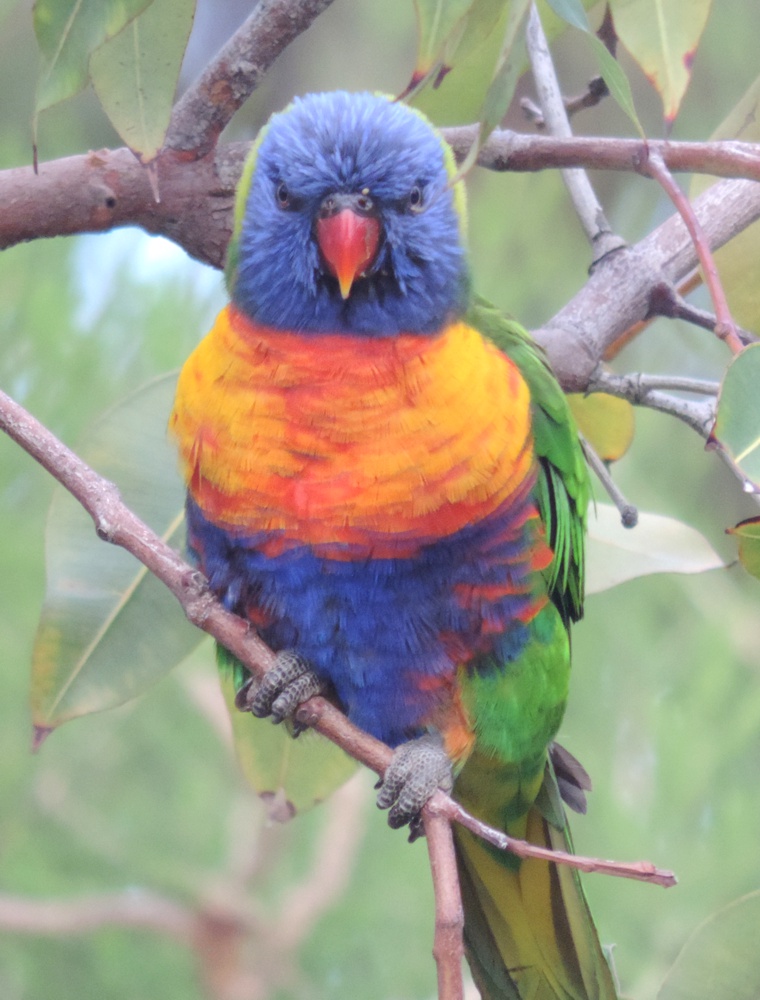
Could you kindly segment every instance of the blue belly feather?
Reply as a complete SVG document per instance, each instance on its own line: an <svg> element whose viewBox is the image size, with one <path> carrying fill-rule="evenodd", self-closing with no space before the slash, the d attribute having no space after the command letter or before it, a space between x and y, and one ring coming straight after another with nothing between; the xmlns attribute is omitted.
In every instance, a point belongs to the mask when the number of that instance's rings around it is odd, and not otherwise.
<svg viewBox="0 0 760 1000"><path fill-rule="evenodd" d="M486 520L421 546L412 557L327 559L305 546L291 547L275 557L262 554L263 537L238 535L209 521L191 498L187 498L188 541L212 588L230 610L264 624L258 628L263 640L275 650L292 649L304 658L321 678L329 681L348 716L356 724L392 746L419 735L436 708L443 691L429 680L453 678L466 649L479 665L516 659L528 640L528 627L518 620L535 601L536 574L530 569L533 523L523 515L532 498L528 492L519 502L503 506ZM454 588L507 583L519 592L464 605Z"/></svg>

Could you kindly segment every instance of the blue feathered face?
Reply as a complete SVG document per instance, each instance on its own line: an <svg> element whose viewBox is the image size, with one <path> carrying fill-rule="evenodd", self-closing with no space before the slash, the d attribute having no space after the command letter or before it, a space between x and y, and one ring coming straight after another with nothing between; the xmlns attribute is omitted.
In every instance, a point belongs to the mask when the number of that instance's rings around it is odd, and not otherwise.
<svg viewBox="0 0 760 1000"><path fill-rule="evenodd" d="M385 336L401 333L434 333L464 310L468 289L468 272L460 217L442 139L419 113L381 96L338 92L304 97L271 119L257 150L230 275L232 302L254 321L295 332L330 332Z"/></svg>

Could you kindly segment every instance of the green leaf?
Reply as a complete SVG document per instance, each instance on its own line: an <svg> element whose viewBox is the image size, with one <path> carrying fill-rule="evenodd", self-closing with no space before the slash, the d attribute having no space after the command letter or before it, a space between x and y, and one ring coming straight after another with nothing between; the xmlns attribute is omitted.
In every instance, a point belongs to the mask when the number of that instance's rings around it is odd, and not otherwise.
<svg viewBox="0 0 760 1000"><path fill-rule="evenodd" d="M709 442L710 446L720 448L744 479L744 484L746 492L760 492L760 400L757 393L760 382L760 344L752 344L739 353L732 361L725 374L718 398L716 421Z"/></svg>
<svg viewBox="0 0 760 1000"><path fill-rule="evenodd" d="M443 64L439 73L444 74L450 71L455 64L467 58L484 44L499 23L505 10L511 6L503 0L474 0L463 20L462 29L454 34L443 48Z"/></svg>
<svg viewBox="0 0 760 1000"><path fill-rule="evenodd" d="M617 35L661 96L666 122L673 123L690 80L693 59L710 11L711 0L610 0L610 6Z"/></svg>
<svg viewBox="0 0 760 1000"><path fill-rule="evenodd" d="M406 94L413 90L410 101L438 125L467 123L481 120L483 103L503 61L504 41L512 11L511 0L473 0L461 24L442 47L439 61L429 72L427 78L414 75ZM546 0L539 0L537 4L547 38L552 41L566 29L567 23L552 11ZM524 58L517 65L518 76L526 70L528 60ZM591 7L596 0L583 0L584 7Z"/></svg>
<svg viewBox="0 0 760 1000"><path fill-rule="evenodd" d="M760 993L760 950L757 945L760 932L760 891L754 891L736 900L707 919L697 928L686 943L669 972L658 994L658 1000L716 1000L722 998L733 1000L756 1000Z"/></svg>
<svg viewBox="0 0 760 1000"><path fill-rule="evenodd" d="M547 2L556 15L564 20L570 25L585 32L590 32L589 24L585 9L579 0L547 0Z"/></svg>
<svg viewBox="0 0 760 1000"><path fill-rule="evenodd" d="M642 137L644 133L635 109L630 83L622 67L597 35L591 31L584 7L579 0L547 0L553 11L570 25L586 33L591 41L602 76L612 96L619 106L630 119Z"/></svg>
<svg viewBox="0 0 760 1000"><path fill-rule="evenodd" d="M678 520L657 514L640 512L637 526L629 530L621 525L619 512L611 505L597 503L590 513L589 522L586 567L586 594L598 593L635 578L656 573L697 573L725 566L724 562L699 532Z"/></svg>
<svg viewBox="0 0 760 1000"><path fill-rule="evenodd" d="M494 77L487 91L480 115L480 126L477 137L460 168L458 176L464 176L474 165L480 151L493 130L499 125L511 103L524 59L524 47L521 43L524 35L524 28L531 0L514 0L509 9L509 16L502 46L496 66Z"/></svg>
<svg viewBox="0 0 760 1000"><path fill-rule="evenodd" d="M90 53L107 39L118 33L134 17L147 7L151 0L36 0L33 10L34 27L43 60L37 91L35 114L75 94L87 84Z"/></svg>
<svg viewBox="0 0 760 1000"><path fill-rule="evenodd" d="M715 260L734 319L742 326L760 334L760 223L755 222L736 236L727 244L715 252ZM757 112L760 101L760 76L750 86L728 115L710 137L711 141L735 139L745 142L760 142L760 117ZM693 178L690 188L690 197L694 198L714 182L714 178L698 175Z"/></svg>
<svg viewBox="0 0 760 1000"><path fill-rule="evenodd" d="M283 822L326 799L354 773L359 765L336 745L315 732L307 731L294 740L286 724L274 725L267 719L258 719L237 709L234 704L236 689L233 671L220 669L222 688L231 718L236 753L245 778L267 805L271 819ZM229 655L221 650L221 658Z"/></svg>
<svg viewBox="0 0 760 1000"><path fill-rule="evenodd" d="M644 138L644 131L636 112L630 83L620 63L613 57L604 44L595 34L589 34L595 52L602 76L611 94L620 107L632 122L640 135Z"/></svg>
<svg viewBox="0 0 760 1000"><path fill-rule="evenodd" d="M603 393L592 393L588 395L574 394L568 395L568 402L579 429L592 446L600 458L605 461L616 461L626 453L633 439L635 428L634 408L628 401Z"/></svg>
<svg viewBox="0 0 760 1000"><path fill-rule="evenodd" d="M733 528L726 529L727 533L736 536L738 543L738 549L739 559L746 571L756 578L760 580L760 516L742 521Z"/></svg>
<svg viewBox="0 0 760 1000"><path fill-rule="evenodd" d="M477 0L414 0L418 29L418 50L412 85L415 86L433 70L441 58L444 46L451 43L453 38L464 31L464 17Z"/></svg>
<svg viewBox="0 0 760 1000"><path fill-rule="evenodd" d="M34 650L31 691L33 723L44 732L74 717L113 707L137 696L188 655L204 636L187 622L174 596L127 552L99 541L88 515L61 486L55 492L48 519L46 540L47 588ZM184 548L184 488L178 475L176 456L165 431L174 393L176 375L155 380L104 415L82 444L79 453L97 471L117 484L127 505L175 548Z"/></svg>
<svg viewBox="0 0 760 1000"><path fill-rule="evenodd" d="M119 33L99 46L91 55L89 69L94 89L107 115L123 140L144 163L154 158L162 146L169 123L177 81L194 17L195 0L154 0L147 9L128 23Z"/></svg>

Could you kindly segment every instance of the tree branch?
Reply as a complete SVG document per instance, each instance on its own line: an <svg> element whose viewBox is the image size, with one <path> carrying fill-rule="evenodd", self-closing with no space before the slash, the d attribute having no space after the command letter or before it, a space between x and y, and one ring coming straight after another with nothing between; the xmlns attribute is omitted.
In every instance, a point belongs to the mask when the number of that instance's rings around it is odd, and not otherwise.
<svg viewBox="0 0 760 1000"><path fill-rule="evenodd" d="M198 930L197 917L193 911L153 891L132 888L122 892L91 895L67 900L34 900L24 896L0 895L0 928L7 932L57 936L91 933L107 926L143 928L165 934L186 945L191 944Z"/></svg>
<svg viewBox="0 0 760 1000"><path fill-rule="evenodd" d="M223 146L197 162L190 163L173 153L162 153L156 166L162 202L155 202L146 173L128 149L104 151L42 164L37 178L30 167L0 171L0 249L24 240L89 231L102 231L130 223L174 240L192 255L220 268L230 235L234 191L247 147L239 143ZM588 282L568 304L534 335L545 348L562 386L569 391L585 391L596 368L608 348L637 321L650 315L652 290L665 284L676 284L698 264L694 246L679 217L673 216L637 245L611 253L598 264ZM760 217L760 186L746 179L715 184L693 203L709 246L716 249ZM635 157L642 154L643 144L633 140L565 140L534 136L525 138L524 148L533 152L514 161L518 169L530 170L579 163L581 150L589 151L596 143L614 153L605 164L616 169L634 169ZM650 143L673 168L694 169L696 150L706 155L705 169L712 169L708 152L718 146L742 150L722 164L726 172L740 173L747 161L748 150L754 150L754 171L760 178L760 147L743 144L686 144ZM490 167L502 169L513 166L511 156L504 160L499 152L507 132L491 137L481 156ZM464 156L475 131L470 128L468 145L457 145L458 156ZM691 147L691 158L681 155L685 146Z"/></svg>
<svg viewBox="0 0 760 1000"><path fill-rule="evenodd" d="M638 522L638 509L632 504L627 499L614 481L607 466L587 439L579 433L586 461L601 483L620 514L621 524L626 528L634 528Z"/></svg>
<svg viewBox="0 0 760 1000"><path fill-rule="evenodd" d="M164 150L155 162L156 182L162 200L156 201L147 172L128 149L102 150L40 164L38 177L30 166L0 171L0 250L36 238L109 230L122 225L138 225L151 233L171 238L195 258L221 268L231 232L232 209L235 189L249 145L243 142L221 145L196 162L173 150ZM554 168L577 167L636 172L647 151L640 140L538 136L503 130L493 133L479 155L478 164L490 170L528 172ZM699 143L649 142L649 149L658 152L671 171L700 171L726 177L760 178L760 145L735 142ZM477 125L442 130L461 163L477 134Z"/></svg>
<svg viewBox="0 0 760 1000"><path fill-rule="evenodd" d="M567 112L552 58L536 6L532 2L526 35L527 47L533 75L545 124L552 135L570 139L572 133ZM613 233L588 177L585 171L576 168L561 170L562 177L582 226L593 248L595 260L624 245L624 241Z"/></svg>
<svg viewBox="0 0 760 1000"><path fill-rule="evenodd" d="M661 389L690 392L714 397L717 389L715 383L665 376L652 376L640 374L618 375L600 370L592 379L590 390L603 392L626 399L633 404L647 407L673 416L685 423L706 440L709 436L715 417L715 405L714 398L702 403L670 395Z"/></svg>
<svg viewBox="0 0 760 1000"><path fill-rule="evenodd" d="M685 224L693 243L712 299L716 314L715 333L727 344L734 354L739 353L744 346L736 329L711 251L695 213L689 200L677 184L658 153L651 153L640 168L641 172L654 178L666 192L678 211Z"/></svg>
<svg viewBox="0 0 760 1000"><path fill-rule="evenodd" d="M597 265L584 287L544 326L533 334L546 350L559 381L567 391L587 391L598 366L608 349L636 322L650 315L652 290L666 284L676 284L697 265L696 251L680 217L675 215L633 247L628 247L610 254ZM710 188L694 202L694 209L710 247L715 250L760 217L760 186L750 180L722 181Z"/></svg>
<svg viewBox="0 0 760 1000"><path fill-rule="evenodd" d="M433 951L438 975L438 1000L462 1000L464 989L462 966L464 956L463 941L464 914L460 890L452 830L449 818L429 810L424 821L432 879L435 893L435 935Z"/></svg>
<svg viewBox="0 0 760 1000"><path fill-rule="evenodd" d="M199 158L205 155L215 146L219 136L236 112L256 88L276 57L331 4L333 0L259 0L251 15L223 47L201 76L185 93L175 105L165 143L166 148Z"/></svg>

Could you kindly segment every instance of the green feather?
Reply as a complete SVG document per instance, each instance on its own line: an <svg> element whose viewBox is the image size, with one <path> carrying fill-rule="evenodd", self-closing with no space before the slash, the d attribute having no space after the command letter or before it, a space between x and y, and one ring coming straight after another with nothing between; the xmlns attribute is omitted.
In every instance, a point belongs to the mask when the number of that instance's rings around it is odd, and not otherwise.
<svg viewBox="0 0 760 1000"><path fill-rule="evenodd" d="M467 316L468 322L494 343L516 364L529 387L532 401L534 448L540 464L537 488L538 507L555 557L547 572L547 583L550 595L566 622L582 618L584 586L584 540L587 508L590 495L589 477L576 426L565 396L554 375L543 351L520 324L505 317L487 301L475 296Z"/></svg>
<svg viewBox="0 0 760 1000"><path fill-rule="evenodd" d="M583 615L584 541L590 482L576 427L564 395L541 349L518 323L506 318L484 300L474 297L465 319L515 362L529 388L532 402L532 431L538 466L536 500L554 558L543 574L550 602L530 623L530 642L513 664L486 664L483 670L462 671L461 700L475 728L476 746L457 776L454 792L458 800L478 817L513 836L564 851L573 850L547 746L559 725L566 701L570 667L569 625ZM465 945L474 978L484 1000L612 1000L618 996L576 871L536 860L522 861L487 845L459 827L455 833L465 916Z"/></svg>

